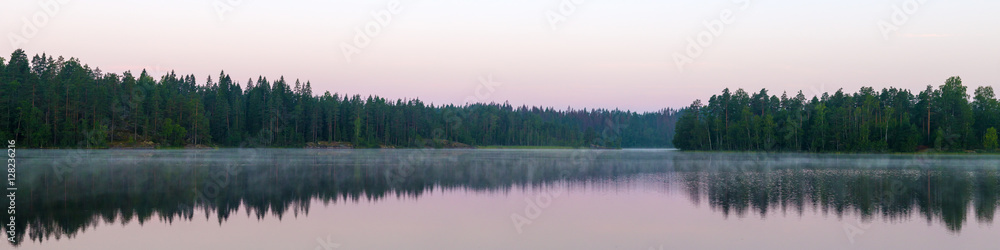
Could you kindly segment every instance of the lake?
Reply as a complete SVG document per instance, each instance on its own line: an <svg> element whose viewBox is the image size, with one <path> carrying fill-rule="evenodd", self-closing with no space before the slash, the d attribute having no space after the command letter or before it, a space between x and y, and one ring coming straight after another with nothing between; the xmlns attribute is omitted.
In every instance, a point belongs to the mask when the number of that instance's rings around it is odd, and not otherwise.
<svg viewBox="0 0 1000 250"><path fill-rule="evenodd" d="M993 221L1000 201L1000 156L907 154L903 155L761 153L706 153L663 150L452 150L410 149L372 150L242 149L212 150L18 150L17 230L16 249L703 249L994 249L1000 245L1000 230Z"/></svg>

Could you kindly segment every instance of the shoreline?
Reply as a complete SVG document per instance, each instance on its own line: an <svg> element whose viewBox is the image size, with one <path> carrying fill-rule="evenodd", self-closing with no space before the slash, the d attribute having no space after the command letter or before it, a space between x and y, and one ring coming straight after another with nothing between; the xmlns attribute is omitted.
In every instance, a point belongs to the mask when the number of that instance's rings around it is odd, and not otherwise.
<svg viewBox="0 0 1000 250"><path fill-rule="evenodd" d="M298 149L321 150L359 150L382 149L388 150L397 149L483 149L488 150L492 149L513 150L536 149L583 149L606 150L644 149L677 149L675 148L604 148L582 147L556 146L473 146L469 147L376 147L372 148L362 147L357 148L353 147L332 147L328 148L316 147L157 147L153 148L139 147L99 147L63 148L24 148L28 150L61 150L76 149L99 150L206 150L229 149Z"/></svg>
<svg viewBox="0 0 1000 250"><path fill-rule="evenodd" d="M423 149L444 150L556 150L574 150L578 149L591 150L666 150L687 153L696 153L751 154L793 154L816 155L1000 155L1000 151L992 152L801 152L779 151L711 151L689 150L682 150L675 148L604 148L582 147L556 146L478 146L453 148L443 147L439 148L429 147L394 147L372 148L321 148L299 147L209 147L169 147L147 148L138 147L134 148L119 147L115 148L110 147L92 148L24 148L21 150L70 150L74 149L97 150L154 150L158 151L163 150L209 150L232 149L293 149L316 150L405 150Z"/></svg>

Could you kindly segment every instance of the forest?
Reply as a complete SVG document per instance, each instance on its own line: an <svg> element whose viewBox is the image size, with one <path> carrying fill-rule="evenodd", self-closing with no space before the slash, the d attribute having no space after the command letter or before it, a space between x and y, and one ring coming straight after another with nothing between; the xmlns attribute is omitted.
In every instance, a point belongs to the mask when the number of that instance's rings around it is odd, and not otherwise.
<svg viewBox="0 0 1000 250"><path fill-rule="evenodd" d="M864 87L854 94L847 94L841 89L832 94L827 93L809 99L800 91L794 97L782 92L781 97L770 95L766 89L750 94L741 89L732 92L727 88L721 94L710 97L707 104L697 100L683 111L677 123L677 134L673 141L676 147L686 150L830 152L910 152L927 150L943 152L994 151L998 148L997 129L1000 125L1000 105L991 86L978 87L971 98L960 77L950 78L936 88L930 85L918 93L903 89L885 88L878 92L871 87Z"/></svg>
<svg viewBox="0 0 1000 250"><path fill-rule="evenodd" d="M227 147L318 147L329 146L367 148L394 147L552 146L610 148L635 147L672 147L673 127L679 115L677 110L669 109L644 113L602 109L572 109L560 110L544 107L513 106L508 103L427 104L417 99L388 100L380 97L333 93L313 94L311 82L287 81L282 77L272 81L264 77L238 82L223 72L214 78L209 76L199 83L194 75L179 75L171 71L158 79L144 71L135 76L132 72L108 73L81 63L78 59L37 55L30 58L20 49L13 52L8 60L0 57L0 136L3 140L15 139L20 147L32 148Z"/></svg>

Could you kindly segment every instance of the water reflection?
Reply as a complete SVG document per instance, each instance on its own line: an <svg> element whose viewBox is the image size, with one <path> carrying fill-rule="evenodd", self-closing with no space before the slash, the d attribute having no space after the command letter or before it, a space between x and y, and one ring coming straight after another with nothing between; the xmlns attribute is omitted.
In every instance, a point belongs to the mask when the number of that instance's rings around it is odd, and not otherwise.
<svg viewBox="0 0 1000 250"><path fill-rule="evenodd" d="M707 204L723 216L767 216L772 210L793 211L801 215L807 208L837 215L857 214L864 220L909 220L916 215L930 222L939 222L955 233L960 232L972 212L980 223L992 223L997 207L1000 188L1000 158L985 156L744 154L728 153L685 153L657 150L349 150L228 149L205 151L29 151L19 154L23 170L20 178L18 222L18 242L27 234L30 240L35 241L73 237L102 223L145 223L154 219L169 222L194 219L195 211L203 210L221 225L242 206L247 215L258 218L308 215L313 200L320 200L325 204L403 198L416 198L435 189L457 189L472 192L506 192L515 187L543 188L558 183L615 183L629 181L661 182L682 187L692 202Z"/></svg>

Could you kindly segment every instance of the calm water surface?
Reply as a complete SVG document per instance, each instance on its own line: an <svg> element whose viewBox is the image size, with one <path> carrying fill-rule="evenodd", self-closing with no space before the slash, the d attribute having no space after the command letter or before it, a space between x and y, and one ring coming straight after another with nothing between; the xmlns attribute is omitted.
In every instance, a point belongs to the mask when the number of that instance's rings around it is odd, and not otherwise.
<svg viewBox="0 0 1000 250"><path fill-rule="evenodd" d="M18 243L4 246L19 249L643 249L965 249L995 249L1000 247L1000 229L994 223L1000 192L1000 156L951 155L830 155L739 153L691 153L666 150L354 150L226 149L193 151L177 150L28 150L18 151Z"/></svg>

